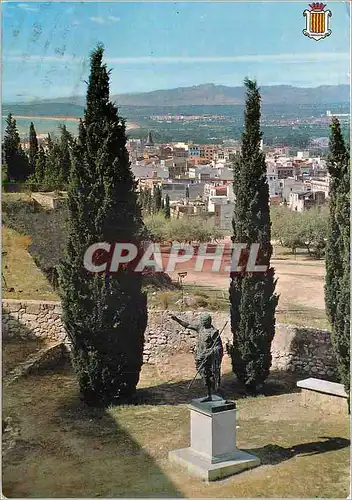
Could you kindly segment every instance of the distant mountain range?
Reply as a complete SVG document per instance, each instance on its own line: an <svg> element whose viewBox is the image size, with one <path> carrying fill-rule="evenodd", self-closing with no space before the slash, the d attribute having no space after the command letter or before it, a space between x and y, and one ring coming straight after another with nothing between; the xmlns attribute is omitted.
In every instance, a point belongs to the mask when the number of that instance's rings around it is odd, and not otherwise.
<svg viewBox="0 0 352 500"><path fill-rule="evenodd" d="M143 93L136 93L112 95L112 99L120 106L164 106L213 105L243 105L245 101L245 87L230 87L212 84L204 84L197 86L155 91ZM313 88L303 88L285 85L265 86L261 87L262 104L267 105L328 105L348 103L350 96L350 89L349 85L328 86L326 85ZM6 115L10 111L16 115L81 116L85 102L85 96L76 96L34 101L30 103L3 104L2 114Z"/></svg>
<svg viewBox="0 0 352 500"><path fill-rule="evenodd" d="M212 84L205 84L197 86L180 88L165 90L159 90L151 92L138 94L121 94L113 97L119 105L157 106L164 105L243 105L245 101L245 90L243 86L239 87L230 87ZM328 86L321 86L314 88L300 88L287 85L282 85L278 86L265 86L261 87L262 104L330 104L348 102L349 100L350 89L348 85Z"/></svg>

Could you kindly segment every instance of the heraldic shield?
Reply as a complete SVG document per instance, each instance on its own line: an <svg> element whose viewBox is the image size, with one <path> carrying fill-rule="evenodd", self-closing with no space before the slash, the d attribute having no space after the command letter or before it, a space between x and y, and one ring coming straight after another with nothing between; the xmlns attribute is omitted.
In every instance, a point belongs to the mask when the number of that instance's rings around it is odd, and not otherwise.
<svg viewBox="0 0 352 500"><path fill-rule="evenodd" d="M303 13L303 16L306 17L306 27L303 31L304 35L317 41L326 37L330 35L331 31L329 28L329 21L332 14L330 10L324 10L326 5L322 3L317 2L310 5L311 10L306 9Z"/></svg>

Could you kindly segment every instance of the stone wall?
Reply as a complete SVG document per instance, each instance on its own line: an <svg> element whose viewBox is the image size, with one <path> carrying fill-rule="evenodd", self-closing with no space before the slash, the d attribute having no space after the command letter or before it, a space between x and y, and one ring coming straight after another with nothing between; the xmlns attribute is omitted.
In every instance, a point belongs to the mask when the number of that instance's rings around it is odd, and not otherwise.
<svg viewBox="0 0 352 500"><path fill-rule="evenodd" d="M336 363L331 343L330 332L307 328L281 324L277 324L275 336L272 345L272 369L288 371L334 380L337 374ZM65 332L61 320L61 307L59 302L49 302L10 300L3 300L2 310L3 338L11 337L30 338L47 338L52 341L65 340ZM185 329L172 320L170 311L153 311L149 312L148 326L145 333L145 339L144 362L155 363L175 353L193 351L196 339L195 332ZM221 329L227 320L229 322L221 335L224 342L231 337L229 313L223 312L212 312L214 326ZM188 311L177 315L188 322L197 322L202 312Z"/></svg>
<svg viewBox="0 0 352 500"><path fill-rule="evenodd" d="M57 209L65 205L66 201L65 196L60 194L60 192L58 195L54 193L46 193L34 192L36 193L31 193L31 198L37 202L39 204L45 208L50 209Z"/></svg>
<svg viewBox="0 0 352 500"><path fill-rule="evenodd" d="M61 341L65 340L66 334L61 319L62 312L60 303L55 301L8 300L4 299L2 302L2 335L3 339L17 337L24 339L46 338L50 341Z"/></svg>

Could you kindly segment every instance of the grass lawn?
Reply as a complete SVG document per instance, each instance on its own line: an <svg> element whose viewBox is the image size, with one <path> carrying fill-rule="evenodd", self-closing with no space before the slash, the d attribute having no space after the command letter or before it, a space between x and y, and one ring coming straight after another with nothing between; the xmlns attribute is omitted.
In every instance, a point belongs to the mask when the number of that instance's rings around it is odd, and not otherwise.
<svg viewBox="0 0 352 500"><path fill-rule="evenodd" d="M184 296L187 301L187 296L193 296L196 301L196 305L192 306L182 305L182 290L163 291L165 290L151 291L148 295L148 302L149 306L159 309L182 310L190 310L202 307L210 311L229 311L230 304L227 290L221 290L208 286L196 285L198 286L188 285L184 285ZM289 324L293 324L299 326L307 326L319 329L330 330L330 326L324 310L312 307L305 307L301 305L287 304L282 308L279 303L276 313L276 321L280 323Z"/></svg>
<svg viewBox="0 0 352 500"><path fill-rule="evenodd" d="M18 341L19 340L5 339L7 340L2 342L2 373L4 377L11 371L17 367L19 363L24 361L31 355L43 348L45 344L42 340L38 339Z"/></svg>
<svg viewBox="0 0 352 500"><path fill-rule="evenodd" d="M9 228L2 227L2 251L7 253L2 258L2 270L7 286L6 291L4 280L2 284L3 290L3 298L16 299L27 299L34 300L38 299L45 300L58 300L58 296L53 291L51 286L43 274L36 265L27 250L27 246L29 242L28 238ZM11 287L15 290L10 292Z"/></svg>
<svg viewBox="0 0 352 500"><path fill-rule="evenodd" d="M10 416L17 431L16 444L8 450L5 432L3 452L3 492L6 497L179 497L187 498L220 497L293 497L346 498L348 494L349 475L348 416L323 416L316 409L301 407L299 393L283 389L284 385L274 385L282 379L273 379L267 395L254 398L246 398L238 391L232 375L225 376L225 389L228 397L236 399L239 412L237 439L239 448L249 451L261 458L262 463L260 467L214 483L206 484L191 476L180 467L168 462L168 451L189 445L189 411L186 405L192 398L203 394L202 384L197 381L189 392L186 386L194 374L193 359L187 355L188 359L177 357L171 359L163 371L152 365L144 365L134 405L109 408L105 410L89 409L79 400L75 378L69 365L58 371L25 378L6 389L3 398L3 418Z"/></svg>
<svg viewBox="0 0 352 500"><path fill-rule="evenodd" d="M302 263L312 264L321 262L323 259L318 259L313 256L309 256L308 252L306 248L298 248L295 255L289 247L283 247L277 243L273 245L273 250L272 259L283 260L298 260Z"/></svg>

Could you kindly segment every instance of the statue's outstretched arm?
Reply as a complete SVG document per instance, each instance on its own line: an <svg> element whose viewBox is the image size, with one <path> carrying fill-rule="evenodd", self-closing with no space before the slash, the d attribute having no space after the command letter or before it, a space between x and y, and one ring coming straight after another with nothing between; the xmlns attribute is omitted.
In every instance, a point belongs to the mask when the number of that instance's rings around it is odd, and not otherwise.
<svg viewBox="0 0 352 500"><path fill-rule="evenodd" d="M199 326L199 324L193 323L189 323L180 319L173 315L172 314L171 319L172 319L179 323L180 325L184 327L198 332Z"/></svg>

